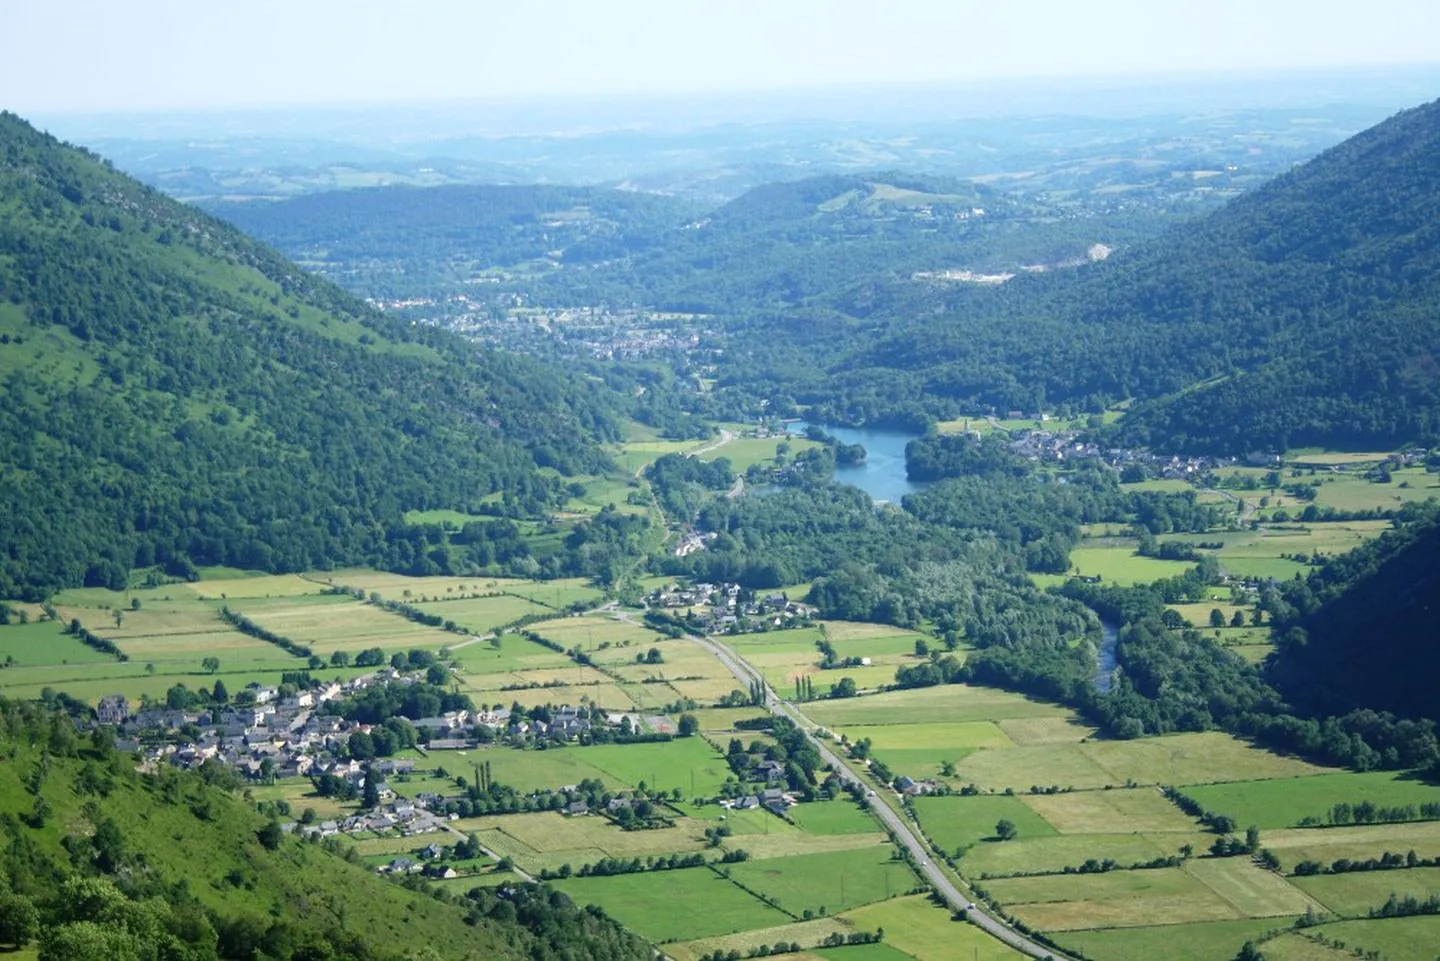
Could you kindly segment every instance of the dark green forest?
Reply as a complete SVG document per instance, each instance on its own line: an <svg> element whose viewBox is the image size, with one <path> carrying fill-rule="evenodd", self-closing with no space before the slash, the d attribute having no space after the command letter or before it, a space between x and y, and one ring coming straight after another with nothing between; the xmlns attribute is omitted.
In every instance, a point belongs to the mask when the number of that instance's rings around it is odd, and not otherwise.
<svg viewBox="0 0 1440 961"><path fill-rule="evenodd" d="M0 499L0 596L38 598L65 584L123 585L131 569L159 564L181 576L206 563L282 571L344 563L425 568L403 512L440 506L481 512L489 501L508 513L533 513L565 500L564 475L604 470L609 464L596 442L616 437L620 404L601 384L563 377L524 357L479 349L447 333L387 319L328 283L306 274L223 223L141 186L81 149L66 147L10 114L0 116Z"/></svg>

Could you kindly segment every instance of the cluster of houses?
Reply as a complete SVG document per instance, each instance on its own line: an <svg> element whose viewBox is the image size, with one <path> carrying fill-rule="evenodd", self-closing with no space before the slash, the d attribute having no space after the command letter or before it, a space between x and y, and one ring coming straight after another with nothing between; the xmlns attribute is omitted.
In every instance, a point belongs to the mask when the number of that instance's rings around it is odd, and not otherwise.
<svg viewBox="0 0 1440 961"><path fill-rule="evenodd" d="M119 694L102 697L97 709L98 723L115 726L121 735L116 746L126 751L145 751L146 761L192 768L213 760L231 767L247 778L258 780L329 774L359 784L364 780L360 762L347 757L350 738L354 733L370 733L375 725L347 720L325 706L380 682L413 682L420 677L388 668L341 683L332 683L282 697L277 690L252 684L237 703L210 711L155 708L133 711L128 699ZM461 709L410 721L428 750L464 750L478 746L482 740L529 738L574 741L601 727L627 733L675 733L675 725L670 719L563 705L541 713L544 719L502 707L470 711ZM383 774L412 762L381 760L374 767Z"/></svg>
<svg viewBox="0 0 1440 961"><path fill-rule="evenodd" d="M685 609L699 614L705 620L705 628L711 633L736 633L744 627L760 625L771 629L796 625L814 614L814 608L793 600L781 592L745 599L740 585L736 583L713 584L698 583L691 586L671 585L653 592L644 599L650 609L669 610Z"/></svg>

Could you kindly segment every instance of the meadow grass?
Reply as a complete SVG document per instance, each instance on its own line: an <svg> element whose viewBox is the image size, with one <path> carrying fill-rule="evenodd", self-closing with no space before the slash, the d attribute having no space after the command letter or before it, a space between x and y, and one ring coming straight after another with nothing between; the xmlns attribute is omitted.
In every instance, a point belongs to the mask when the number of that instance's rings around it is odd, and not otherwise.
<svg viewBox="0 0 1440 961"><path fill-rule="evenodd" d="M905 862L892 859L893 849L888 844L848 850L742 862L730 866L731 877L746 888L769 897L783 909L798 916L808 909L818 914L835 913L848 908L886 899L907 892L918 883L917 877Z"/></svg>
<svg viewBox="0 0 1440 961"><path fill-rule="evenodd" d="M1306 817L1315 817L1323 822L1333 805L1368 801L1382 808L1440 802L1440 785L1420 780L1411 774L1387 772L1331 773L1305 777L1194 786L1185 791L1209 810L1228 815L1244 826L1254 825L1265 829L1291 827Z"/></svg>
<svg viewBox="0 0 1440 961"><path fill-rule="evenodd" d="M1099 737L1099 732L1096 728L1073 716L1054 716L1050 717L1017 718L996 721L998 727L1017 745L1073 744Z"/></svg>
<svg viewBox="0 0 1440 961"><path fill-rule="evenodd" d="M528 615L547 612L549 608L538 604L529 599L504 594L490 596L428 602L416 605L423 611L454 622L474 634L481 635L491 633Z"/></svg>
<svg viewBox="0 0 1440 961"><path fill-rule="evenodd" d="M731 772L725 758L701 737L688 737L665 742L618 745L600 745L584 748L586 762L621 782L638 786L642 781L651 789L681 789L686 797L718 795Z"/></svg>
<svg viewBox="0 0 1440 961"><path fill-rule="evenodd" d="M885 942L903 951L919 961L952 961L970 959L981 961L1016 961L1025 957L969 923L954 920L949 911L934 904L924 896L917 895L887 900L846 912L841 919L858 929L871 931L883 928L886 933Z"/></svg>
<svg viewBox="0 0 1440 961"><path fill-rule="evenodd" d="M759 900L708 868L700 868L596 878L573 878L553 883L580 904L595 904L639 935L659 944L772 927L792 921L789 916Z"/></svg>
<svg viewBox="0 0 1440 961"><path fill-rule="evenodd" d="M873 753L894 769L916 776L938 774L942 762L955 762L980 748L1001 749L1014 747L1014 743L995 723L987 721L965 721L945 723L921 723L902 725L848 726L840 730L851 742L870 739Z"/></svg>
<svg viewBox="0 0 1440 961"><path fill-rule="evenodd" d="M1071 550L1071 567L1082 576L1098 576L1105 582L1122 586L1148 583L1182 574L1194 565L1187 562L1163 560L1141 556L1131 546L1082 546Z"/></svg>
<svg viewBox="0 0 1440 961"><path fill-rule="evenodd" d="M870 834L877 830L877 822L872 816L847 799L826 802L822 801L797 805L787 812L790 818L808 834L826 835Z"/></svg>
<svg viewBox="0 0 1440 961"><path fill-rule="evenodd" d="M1139 788L1076 792L1050 795L1028 795L1023 798L1024 803L1061 834L1102 834L1190 832L1197 830L1197 821L1185 815L1154 788Z"/></svg>
<svg viewBox="0 0 1440 961"><path fill-rule="evenodd" d="M821 918L735 934L705 938L666 946L666 954L676 961L697 961L702 956L720 952L739 951L743 956L763 945L769 947L779 942L796 943L806 946L818 944L833 933L850 933L851 927L837 919ZM796 958L793 954L786 958Z"/></svg>
<svg viewBox="0 0 1440 961"><path fill-rule="evenodd" d="M1379 956L1387 961L1433 961L1437 954L1436 944L1440 944L1440 916L1419 916L1405 918L1352 920L1323 925L1310 931L1346 945L1341 955L1323 955L1318 952L1318 946L1303 937L1303 931L1268 942L1263 946L1267 957L1274 955L1278 961L1326 961L1330 957L1356 957L1354 950L1379 952ZM1276 949L1289 952L1288 942L1297 942L1306 941L1293 953L1279 954Z"/></svg>
<svg viewBox="0 0 1440 961"><path fill-rule="evenodd" d="M1154 961L1162 958L1168 961L1215 961L1234 957L1246 941L1254 940L1269 931L1287 925L1274 919L1246 919L1182 924L1164 923L1147 926L1106 930L1069 932L1056 938L1061 947L1080 951L1096 961Z"/></svg>
<svg viewBox="0 0 1440 961"><path fill-rule="evenodd" d="M1109 859L1123 866L1148 863L1158 858L1177 856L1182 845L1189 843L1196 851L1203 851L1213 839L1213 835L1197 833L1177 834L1144 834L1027 836L1023 831L1018 838L1009 842L988 842L975 845L958 862L961 873L970 878L1004 877L1035 872L1061 872L1068 868L1078 868L1089 860L1103 861Z"/></svg>
<svg viewBox="0 0 1440 961"><path fill-rule="evenodd" d="M1019 798L1002 795L986 795L968 796L951 795L940 797L928 796L915 798L914 806L922 826L939 847L950 853L983 842L1006 845L1017 842L987 842L995 836L997 822L1003 819L1011 821L1017 828L1019 839L1047 837L1057 833L1054 828ZM966 854L966 864L972 855Z"/></svg>
<svg viewBox="0 0 1440 961"><path fill-rule="evenodd" d="M1263 844L1275 853L1286 870L1292 870L1296 863L1307 859L1327 865L1338 859L1365 860L1382 856L1387 851L1403 854L1414 849L1420 857L1431 858L1440 856L1440 821L1345 827L1341 828L1270 830L1263 833Z"/></svg>
<svg viewBox="0 0 1440 961"><path fill-rule="evenodd" d="M86 663L115 663L113 656L91 649L66 632L61 623L47 621L21 625L15 624L0 627L0 662L12 661L13 666L50 666ZM0 673L0 684L5 680L4 675Z"/></svg>
<svg viewBox="0 0 1440 961"><path fill-rule="evenodd" d="M1183 870L1198 880L1247 917L1299 916L1315 903L1282 876L1261 867L1248 857L1200 858L1186 861Z"/></svg>
<svg viewBox="0 0 1440 961"><path fill-rule="evenodd" d="M1422 901L1435 894L1440 894L1440 868L1415 868L1380 871L1360 872L1292 878L1290 883L1336 914L1349 917L1364 917L1369 909L1381 907L1392 894L1402 897L1410 895Z"/></svg>
<svg viewBox="0 0 1440 961"><path fill-rule="evenodd" d="M1063 707L996 689L962 684L886 692L859 698L821 702L806 705L806 714L816 723L833 729L849 725L874 725L980 721L996 721L1013 718L1066 717L1074 716Z"/></svg>
<svg viewBox="0 0 1440 961"><path fill-rule="evenodd" d="M1178 868L1119 870L1095 874L1068 874L1019 877L986 881L983 886L991 896L1006 906L1087 900L1100 901L1155 898L1189 897L1204 898L1207 893L1207 885Z"/></svg>

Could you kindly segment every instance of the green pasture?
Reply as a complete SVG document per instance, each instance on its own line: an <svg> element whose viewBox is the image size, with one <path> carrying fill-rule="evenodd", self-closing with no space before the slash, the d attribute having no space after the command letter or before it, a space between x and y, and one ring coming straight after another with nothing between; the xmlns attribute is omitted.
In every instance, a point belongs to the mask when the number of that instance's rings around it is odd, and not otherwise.
<svg viewBox="0 0 1440 961"><path fill-rule="evenodd" d="M1082 791L1048 795L1025 795L1022 801L1060 834L1097 834L1193 832L1198 829L1197 822L1184 814L1155 788L1137 788L1091 791Z"/></svg>
<svg viewBox="0 0 1440 961"><path fill-rule="evenodd" d="M1242 826L1255 825L1263 829L1292 827L1306 817L1318 817L1323 824L1332 806L1343 803L1355 804L1368 801L1381 808L1440 802L1440 784L1425 781L1414 775L1394 772L1345 772L1293 778L1191 786L1185 791L1209 810L1228 815Z"/></svg>
<svg viewBox="0 0 1440 961"><path fill-rule="evenodd" d="M955 920L949 911L935 905L924 895L915 895L879 902L846 912L841 919L861 930L886 930L885 942L921 961L1019 961L1023 956L971 924Z"/></svg>
<svg viewBox="0 0 1440 961"><path fill-rule="evenodd" d="M1264 845L1276 854L1285 870L1292 870L1299 861L1309 860L1328 865L1337 859L1364 860L1381 857L1386 851L1402 854L1414 849L1419 857L1428 858L1440 857L1440 822L1430 821L1319 829L1315 828L1268 830L1262 836Z"/></svg>
<svg viewBox="0 0 1440 961"><path fill-rule="evenodd" d="M900 725L924 723L955 723L1023 718L1072 716L1068 710L1060 706L992 688L958 684L916 689L890 691L861 698L821 702L806 705L805 712L815 722L833 729L848 726Z"/></svg>
<svg viewBox="0 0 1440 961"><path fill-rule="evenodd" d="M1164 923L1147 926L1104 930L1067 932L1055 938L1061 947L1081 952L1095 961L1155 961L1162 958L1168 961L1216 961L1233 958L1246 941L1255 940L1270 931L1289 927L1288 921L1283 919L1248 919L1182 924Z"/></svg>
<svg viewBox="0 0 1440 961"><path fill-rule="evenodd" d="M0 628L0 662L9 665L0 675L0 687L7 681L6 672L16 667L51 666L87 663L116 663L112 656L92 649L65 632L64 624L46 621L26 624L11 624Z"/></svg>
<svg viewBox="0 0 1440 961"><path fill-rule="evenodd" d="M1022 840L1052 836L1058 832L1018 797L999 795L981 795L971 796L949 795L945 796L922 796L914 799L915 811L925 832L942 850L952 853L977 845L984 847L1017 845ZM995 841L996 824L1007 819L1017 826L1017 837L1009 841ZM978 851L976 846L965 858L961 869L968 868L972 854Z"/></svg>
<svg viewBox="0 0 1440 961"><path fill-rule="evenodd" d="M718 794L731 772L723 756L701 737L688 737L664 742L618 745L596 745L583 749L585 761L621 783L638 786L642 781L649 787L669 790L680 788L686 797L711 796Z"/></svg>
<svg viewBox="0 0 1440 961"><path fill-rule="evenodd" d="M1213 835L1197 833L1179 834L1056 835L1047 837L1027 834L1022 826L1020 835L1013 841L980 843L972 847L958 863L962 874L969 878L1002 877L1039 872L1055 873L1078 868L1091 859L1102 862L1108 859L1124 866L1148 863L1158 858L1176 856L1186 842L1202 852L1213 839Z"/></svg>
<svg viewBox="0 0 1440 961"><path fill-rule="evenodd" d="M504 594L493 596L438 601L415 605L424 612L454 622L474 634L481 635L495 631L528 615L548 612L550 608L538 604L531 599Z"/></svg>
<svg viewBox="0 0 1440 961"><path fill-rule="evenodd" d="M1291 883L1334 913L1346 917L1364 917L1370 909L1382 906L1392 893L1400 897L1412 896L1421 901L1440 893L1440 868L1414 868L1289 878Z"/></svg>
<svg viewBox="0 0 1440 961"><path fill-rule="evenodd" d="M787 812L790 818L808 834L823 835L868 834L878 830L877 822L872 816L850 800L835 800L814 802L797 805Z"/></svg>
<svg viewBox="0 0 1440 961"><path fill-rule="evenodd" d="M1440 941L1440 916L1418 916L1403 918L1352 920L1323 925L1314 929L1288 934L1264 945L1266 957L1274 956L1279 961L1339 961L1341 957L1355 958L1355 951L1375 951L1385 961L1434 961ZM1339 952L1321 955L1319 946L1304 936L1309 933L1324 935L1328 940L1342 942L1346 947Z"/></svg>
<svg viewBox="0 0 1440 961"><path fill-rule="evenodd" d="M1162 560L1141 556L1131 546L1080 546L1071 551L1071 566L1081 576L1098 576L1105 582L1123 586L1148 583L1181 574L1194 565L1187 562Z"/></svg>
<svg viewBox="0 0 1440 961"><path fill-rule="evenodd" d="M779 925L793 920L708 868L699 868L595 878L572 878L552 883L580 904L596 904L631 930L656 943L693 939Z"/></svg>
<svg viewBox="0 0 1440 961"><path fill-rule="evenodd" d="M842 910L908 893L919 881L906 862L892 859L893 848L889 844L855 849L742 862L729 866L732 878L742 886L771 898L784 910L798 916L808 909L817 914L833 914Z"/></svg>
<svg viewBox="0 0 1440 961"><path fill-rule="evenodd" d="M924 723L845 727L840 730L852 743L868 738L872 743L872 752L893 769L917 777L938 774L941 762L955 762L980 748L1003 749L1014 747L1014 742L992 721L964 721L945 723Z"/></svg>

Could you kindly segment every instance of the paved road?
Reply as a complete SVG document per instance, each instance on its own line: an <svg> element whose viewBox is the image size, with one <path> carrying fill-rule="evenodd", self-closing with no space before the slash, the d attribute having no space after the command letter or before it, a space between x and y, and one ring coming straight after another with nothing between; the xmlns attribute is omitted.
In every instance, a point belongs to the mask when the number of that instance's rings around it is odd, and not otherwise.
<svg viewBox="0 0 1440 961"><path fill-rule="evenodd" d="M990 915L953 881L934 860L924 841L903 816L876 797L869 807L912 854L922 873L953 910L965 910L968 920L1011 947L1034 958L1067 959L1066 955L1030 940L999 919ZM798 725L818 751L822 759L840 775L843 781L865 785L848 760L832 750L828 744L813 735L809 721L794 705L780 698L757 671L727 646L716 639L691 635L693 640L711 651L734 676L748 686L758 680L764 687L767 707L772 713L786 717Z"/></svg>

